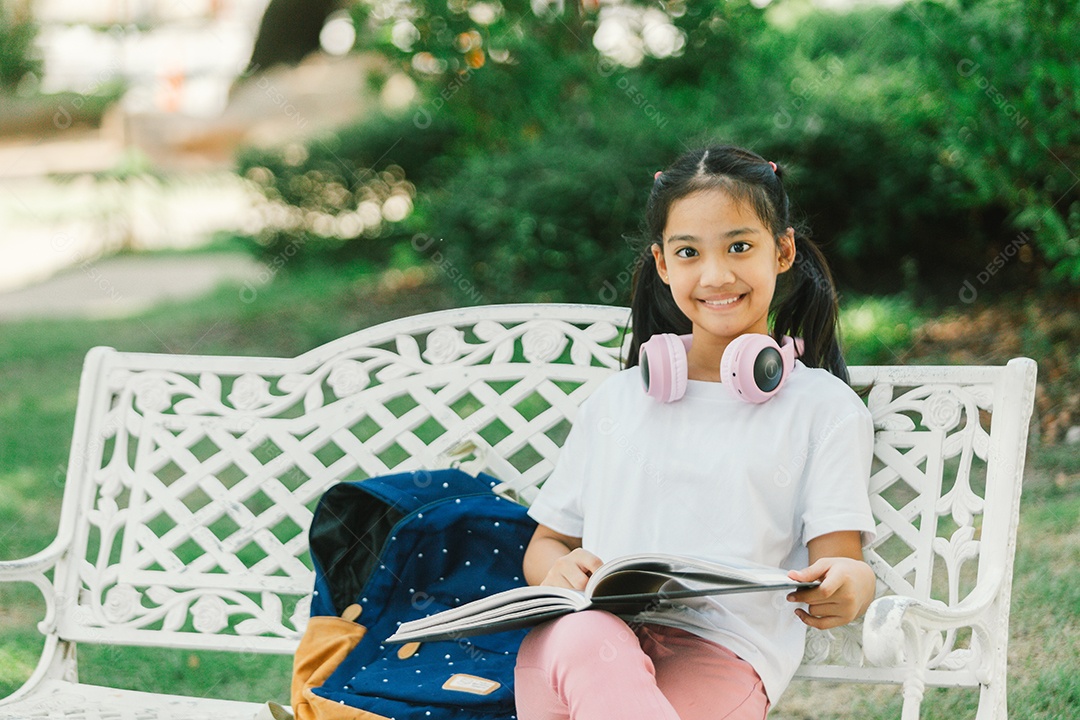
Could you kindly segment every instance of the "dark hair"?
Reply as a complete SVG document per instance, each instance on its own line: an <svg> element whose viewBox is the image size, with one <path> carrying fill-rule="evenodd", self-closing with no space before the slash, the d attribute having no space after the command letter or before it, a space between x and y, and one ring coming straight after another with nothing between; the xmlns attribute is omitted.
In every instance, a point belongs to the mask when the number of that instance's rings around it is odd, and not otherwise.
<svg viewBox="0 0 1080 720"><path fill-rule="evenodd" d="M669 288L659 277L651 249L653 243L663 246L663 233L671 206L676 201L702 189L721 189L737 201L747 204L778 241L790 226L794 228L796 253L793 268L780 276L770 311L773 318L772 336L779 341L784 335L802 337L805 351L799 357L806 366L823 368L850 384L838 339L838 301L832 277L823 254L811 240L807 229L792 220L788 196L782 184L783 171L752 151L731 145L721 145L690 151L682 155L656 178L647 204L644 232L645 245L638 256L632 284L631 317L633 337L624 368L637 366L640 346L656 333L689 334L693 324L675 303Z"/></svg>

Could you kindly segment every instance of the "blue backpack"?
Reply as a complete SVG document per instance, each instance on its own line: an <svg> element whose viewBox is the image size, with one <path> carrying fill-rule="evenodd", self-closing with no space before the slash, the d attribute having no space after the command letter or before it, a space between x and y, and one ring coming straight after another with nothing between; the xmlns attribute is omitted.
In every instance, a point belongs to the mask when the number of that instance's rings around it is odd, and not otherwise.
<svg viewBox="0 0 1080 720"><path fill-rule="evenodd" d="M298 720L325 720L345 718L425 720L444 718L503 720L514 716L513 673L517 649L527 629L420 644L387 644L383 642L402 623L524 584L522 558L536 525L523 506L491 492L497 480L482 473L477 478L457 469L410 472L339 483L324 494L314 514L309 535L315 578L309 623L294 660L292 703Z"/></svg>

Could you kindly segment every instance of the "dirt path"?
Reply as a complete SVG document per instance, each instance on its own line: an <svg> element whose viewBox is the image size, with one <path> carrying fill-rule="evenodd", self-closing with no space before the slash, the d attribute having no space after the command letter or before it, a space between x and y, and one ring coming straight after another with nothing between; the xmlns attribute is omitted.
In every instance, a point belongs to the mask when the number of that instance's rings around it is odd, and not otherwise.
<svg viewBox="0 0 1080 720"><path fill-rule="evenodd" d="M160 301L192 298L206 293L226 281L242 286L246 283L256 286L266 279L265 267L246 254L207 253L190 255L123 256L82 263L39 284L0 294L0 321L50 317L77 317L88 318L121 317L144 311Z"/></svg>

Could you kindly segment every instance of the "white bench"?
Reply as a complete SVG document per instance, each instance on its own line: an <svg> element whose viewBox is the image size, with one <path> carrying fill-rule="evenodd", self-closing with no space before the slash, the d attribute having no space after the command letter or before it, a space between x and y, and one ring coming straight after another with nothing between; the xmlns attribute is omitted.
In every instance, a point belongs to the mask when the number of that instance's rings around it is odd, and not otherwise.
<svg viewBox="0 0 1080 720"><path fill-rule="evenodd" d="M88 353L82 377L59 530L49 547L28 559L0 562L0 581L35 583L46 598L44 654L28 683L0 704L2 718L252 718L258 704L153 694L79 684L75 660L77 644L98 643L291 654L306 623L306 597L312 585L306 533L316 499L338 480L418 468L457 466L472 472L483 470L504 481L496 491L527 503L551 470L580 402L619 365L629 343L626 308L586 305L519 305L474 307L405 318L354 333L292 359L141 354L97 348ZM871 491L879 538L864 551L879 579L879 596L864 620L834 631L811 631L799 677L903 685L904 718L917 718L925 685L980 687L979 718L1005 718L1009 604L1022 472L1036 377L1035 361L1020 357L1001 367L851 367L853 385L875 384L867 399L877 428Z"/></svg>

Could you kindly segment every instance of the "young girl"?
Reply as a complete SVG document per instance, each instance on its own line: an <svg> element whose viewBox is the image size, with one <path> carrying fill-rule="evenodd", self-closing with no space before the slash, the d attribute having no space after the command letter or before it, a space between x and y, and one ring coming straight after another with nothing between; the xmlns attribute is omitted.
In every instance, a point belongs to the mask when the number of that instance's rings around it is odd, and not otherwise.
<svg viewBox="0 0 1080 720"><path fill-rule="evenodd" d="M535 627L522 642L514 676L519 720L685 720L763 718L784 691L802 658L806 626L831 629L861 616L874 596L875 579L860 550L875 531L867 494L873 439L871 415L851 387L836 335L837 301L830 274L819 249L792 228L780 167L745 149L722 146L688 152L655 178L645 217L651 254L643 254L635 276L632 303L633 343L624 369L604 381L582 405L556 465L528 512L540 523L525 553L526 581L581 589L603 561L636 552L662 552L718 559L733 558L783 568L797 581L820 581L820 586L796 592L747 593L662 602L632 618L597 610L574 613ZM801 337L802 351L773 397L750 403L730 392L719 369L726 346L747 333L768 334L771 307L774 339ZM661 332L686 336L683 396L665 402L646 394L637 357L642 344ZM773 307L778 282L789 287ZM650 345L648 365L660 362Z"/></svg>

